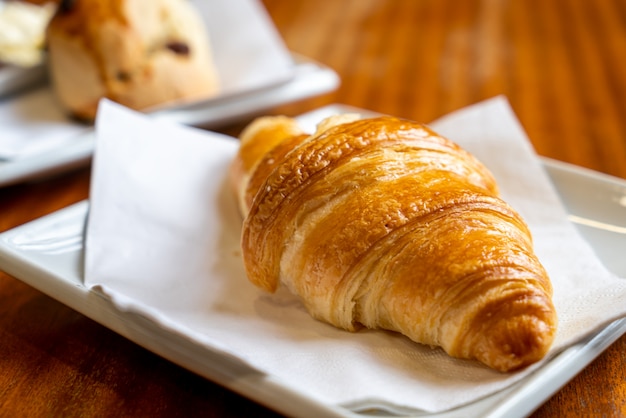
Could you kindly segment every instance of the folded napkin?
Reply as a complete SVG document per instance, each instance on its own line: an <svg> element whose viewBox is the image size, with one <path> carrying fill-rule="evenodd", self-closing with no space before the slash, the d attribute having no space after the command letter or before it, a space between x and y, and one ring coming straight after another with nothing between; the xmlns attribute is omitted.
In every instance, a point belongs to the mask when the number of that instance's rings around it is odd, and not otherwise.
<svg viewBox="0 0 626 418"><path fill-rule="evenodd" d="M109 298L120 310L139 313L162 327L164 335L175 333L204 348L225 352L272 376L294 390L326 404L348 406L371 404L436 412L471 402L514 383L542 364L511 374L500 374L474 362L452 359L439 349L424 347L396 333L367 330L350 333L312 319L297 298L284 289L271 296L255 288L245 277L239 243L241 220L227 180L227 169L239 143L231 138L152 120L109 102L102 102L97 121L97 144L92 178L91 205L86 238L85 285ZM626 313L626 283L608 272L566 218L566 214L527 139L504 98L496 98L459 111L433 123L433 127L475 154L494 172L505 199L525 217L533 232L538 254L551 276L560 323L552 355Z"/></svg>
<svg viewBox="0 0 626 418"><path fill-rule="evenodd" d="M280 83L287 80L295 74L292 58L266 12L257 0L214 0L210 1L194 0L195 5L204 21L209 32L213 56L220 78L220 97L249 92ZM33 91L0 101L0 160L15 160L50 151L69 143L81 132L87 129L86 125L71 120L59 106L49 86L44 86Z"/></svg>

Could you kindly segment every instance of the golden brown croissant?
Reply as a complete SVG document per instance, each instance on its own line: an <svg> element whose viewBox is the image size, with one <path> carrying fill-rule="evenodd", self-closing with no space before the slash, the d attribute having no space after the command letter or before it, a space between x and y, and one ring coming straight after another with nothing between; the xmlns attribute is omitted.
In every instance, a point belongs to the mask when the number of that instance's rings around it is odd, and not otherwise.
<svg viewBox="0 0 626 418"><path fill-rule="evenodd" d="M350 331L362 326L397 331L422 344L441 347L453 357L478 360L499 371L515 370L542 359L554 339L557 319L551 299L552 287L544 269L533 252L530 231L517 213L499 198L492 174L472 155L420 124L388 117L360 120L348 115L325 120L314 135L304 135L294 120L284 117L267 117L256 120L241 134L241 147L231 169L244 219L241 248L248 277L256 285L273 293L281 281L301 299L313 317Z"/></svg>

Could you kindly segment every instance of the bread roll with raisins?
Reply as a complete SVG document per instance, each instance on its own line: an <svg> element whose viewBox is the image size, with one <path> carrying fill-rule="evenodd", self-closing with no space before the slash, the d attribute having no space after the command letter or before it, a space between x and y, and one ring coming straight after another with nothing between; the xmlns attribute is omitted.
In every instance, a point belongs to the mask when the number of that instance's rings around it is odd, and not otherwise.
<svg viewBox="0 0 626 418"><path fill-rule="evenodd" d="M134 109L141 110L168 102L201 99L215 95L218 90L218 77L213 61L208 35L203 22L191 3L187 0L66 0L61 2L47 29L50 73L55 91L61 104L75 117L88 120L94 119L99 99L105 97Z"/></svg>

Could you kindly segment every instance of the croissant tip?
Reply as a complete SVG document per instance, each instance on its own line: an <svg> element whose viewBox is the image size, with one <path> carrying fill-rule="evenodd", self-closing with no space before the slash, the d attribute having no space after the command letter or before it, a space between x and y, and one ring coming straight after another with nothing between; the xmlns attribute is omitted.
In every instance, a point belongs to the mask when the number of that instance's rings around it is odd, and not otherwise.
<svg viewBox="0 0 626 418"><path fill-rule="evenodd" d="M523 369L543 359L551 346L554 339L556 327L551 318L545 318L521 316L513 320L501 321L489 330L483 344L479 344L482 348L476 357L490 367L501 372L511 372Z"/></svg>
<svg viewBox="0 0 626 418"><path fill-rule="evenodd" d="M266 292L271 293L275 293L278 288L278 281L274 280L270 280L266 279L264 275L253 274L248 272L248 277L251 282L256 286Z"/></svg>

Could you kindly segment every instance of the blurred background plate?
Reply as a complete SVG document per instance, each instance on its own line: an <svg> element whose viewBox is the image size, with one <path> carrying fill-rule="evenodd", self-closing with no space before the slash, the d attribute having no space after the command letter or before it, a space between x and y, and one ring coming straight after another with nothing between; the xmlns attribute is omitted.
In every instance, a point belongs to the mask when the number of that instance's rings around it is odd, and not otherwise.
<svg viewBox="0 0 626 418"><path fill-rule="evenodd" d="M19 92L34 85L42 84L47 81L46 69L43 65L39 65L32 67L24 68L0 63L0 99Z"/></svg>
<svg viewBox="0 0 626 418"><path fill-rule="evenodd" d="M301 56L293 56L294 66L293 76L286 80L266 87L253 89L242 93L225 95L212 99L181 106L161 109L152 113L154 117L205 128L214 128L259 114L265 110L276 106L332 91L339 85L339 78L332 69ZM90 130L52 150L11 160L0 160L0 187L6 186L79 167L88 163L93 152L94 140L93 130Z"/></svg>

